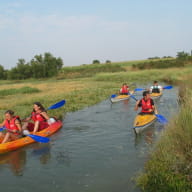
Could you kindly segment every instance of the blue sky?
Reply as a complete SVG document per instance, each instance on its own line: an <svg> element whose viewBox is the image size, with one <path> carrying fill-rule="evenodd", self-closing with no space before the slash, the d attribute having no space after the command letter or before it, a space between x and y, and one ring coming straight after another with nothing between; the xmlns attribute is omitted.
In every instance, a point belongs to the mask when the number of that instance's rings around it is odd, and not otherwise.
<svg viewBox="0 0 192 192"><path fill-rule="evenodd" d="M55 57L62 57L65 66L71 66L92 63L96 58L102 62L109 60L113 62L143 59L155 56L176 56L176 52L183 51L190 52L192 48L192 24L191 26L192 13L191 9L192 5L192 0L110 0L97 0L95 1L87 0L0 0L0 64L7 69L16 66L18 59L23 58L28 62L36 55L43 54L50 51Z"/></svg>

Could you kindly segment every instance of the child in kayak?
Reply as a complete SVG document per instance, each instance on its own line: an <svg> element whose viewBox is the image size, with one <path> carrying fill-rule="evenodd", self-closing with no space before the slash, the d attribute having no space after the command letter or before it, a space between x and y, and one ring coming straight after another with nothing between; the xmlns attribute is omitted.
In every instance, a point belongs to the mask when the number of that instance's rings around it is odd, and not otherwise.
<svg viewBox="0 0 192 192"><path fill-rule="evenodd" d="M158 81L154 81L153 86L150 87L150 92L153 93L159 93L163 90L162 86L158 85Z"/></svg>
<svg viewBox="0 0 192 192"><path fill-rule="evenodd" d="M14 111L10 110L7 110L4 115L5 115L5 119L0 125L0 127L5 127L6 132L4 133L0 132L0 137L2 138L3 136L3 139L1 143L5 143L9 141L15 140L21 137L22 128L21 127L21 121L19 117L20 116L14 116Z"/></svg>
<svg viewBox="0 0 192 192"><path fill-rule="evenodd" d="M129 88L127 84L125 83L124 83L121 88L119 92L120 95L128 95L129 91Z"/></svg>
<svg viewBox="0 0 192 192"><path fill-rule="evenodd" d="M138 114L153 114L155 109L154 102L150 97L150 92L148 91L144 91L143 94L143 98L141 100L137 101L135 107L135 111L137 111L140 106L142 109L140 113Z"/></svg>
<svg viewBox="0 0 192 192"><path fill-rule="evenodd" d="M33 106L33 110L30 117L29 117L22 121L25 122L22 128L23 130L27 130L26 129L30 131L31 132L33 132L33 134L44 129L48 127L49 125L47 121L49 120L49 117L45 109L40 102L35 102ZM28 121L32 120L34 123Z"/></svg>

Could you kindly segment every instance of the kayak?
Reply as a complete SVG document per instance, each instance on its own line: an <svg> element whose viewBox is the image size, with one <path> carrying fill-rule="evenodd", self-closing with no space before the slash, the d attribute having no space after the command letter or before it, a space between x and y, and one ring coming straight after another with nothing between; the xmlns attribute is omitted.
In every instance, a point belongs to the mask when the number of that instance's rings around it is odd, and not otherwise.
<svg viewBox="0 0 192 192"><path fill-rule="evenodd" d="M155 122L157 118L155 114L146 114L140 115L142 114L137 114L137 116L136 116L134 121L133 128L136 134L137 134L141 132L146 128Z"/></svg>
<svg viewBox="0 0 192 192"><path fill-rule="evenodd" d="M130 95L112 95L110 98L111 102L113 103L125 100L128 100L130 97ZM130 94L133 94L134 92L135 91L130 91Z"/></svg>
<svg viewBox="0 0 192 192"><path fill-rule="evenodd" d="M156 99L160 98L163 94L162 92L158 93L151 93L150 95L152 99Z"/></svg>
<svg viewBox="0 0 192 192"><path fill-rule="evenodd" d="M19 139L2 144L0 144L0 154L15 150L19 148L23 147L32 143L36 142L35 140L28 136L24 136L26 137L23 137ZM51 135L57 131L62 127L62 122L59 120L53 123L47 128L41 131L36 133L35 135L38 135L43 137L47 137ZM0 143L2 140L1 138Z"/></svg>

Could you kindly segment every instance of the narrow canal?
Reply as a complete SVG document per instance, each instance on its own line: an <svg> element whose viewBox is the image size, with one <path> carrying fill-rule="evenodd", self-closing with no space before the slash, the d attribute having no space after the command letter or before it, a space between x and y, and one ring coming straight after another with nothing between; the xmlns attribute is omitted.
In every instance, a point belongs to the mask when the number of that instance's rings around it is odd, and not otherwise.
<svg viewBox="0 0 192 192"><path fill-rule="evenodd" d="M128 101L123 101L113 104L108 99L96 105L73 113L68 113L63 121L64 124L61 130L51 137L51 142L48 144L34 144L16 151L0 156L0 183L1 191L12 192L33 192L31 191L40 192L44 191L51 192L93 192L140 192L133 179L143 168L145 163L148 158L148 154L159 137L160 133L164 128L157 122L136 137L132 127L134 118L137 114L134 110L135 101L131 99ZM163 95L156 103L159 113L169 119L176 114L178 109L177 99L178 91L176 87L170 90L165 90ZM141 91L136 96L139 100L141 97Z"/></svg>

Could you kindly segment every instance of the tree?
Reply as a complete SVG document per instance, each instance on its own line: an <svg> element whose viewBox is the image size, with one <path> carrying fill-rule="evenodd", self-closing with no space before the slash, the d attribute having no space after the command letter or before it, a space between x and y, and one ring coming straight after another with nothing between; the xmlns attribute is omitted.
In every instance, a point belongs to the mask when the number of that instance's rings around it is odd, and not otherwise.
<svg viewBox="0 0 192 192"><path fill-rule="evenodd" d="M108 64L112 62L110 60L106 60L106 64L107 62Z"/></svg>
<svg viewBox="0 0 192 192"><path fill-rule="evenodd" d="M177 58L180 59L186 59L190 56L189 53L185 53L184 51L180 52L177 52Z"/></svg>
<svg viewBox="0 0 192 192"><path fill-rule="evenodd" d="M6 79L4 67L1 65L0 66L0 79Z"/></svg>
<svg viewBox="0 0 192 192"><path fill-rule="evenodd" d="M17 65L18 79L26 79L31 77L31 71L32 73L30 65L27 63L26 64L24 59L19 59Z"/></svg>
<svg viewBox="0 0 192 192"><path fill-rule="evenodd" d="M93 60L92 64L100 64L100 61L98 60Z"/></svg>

